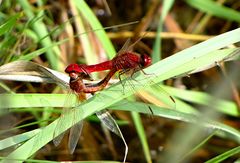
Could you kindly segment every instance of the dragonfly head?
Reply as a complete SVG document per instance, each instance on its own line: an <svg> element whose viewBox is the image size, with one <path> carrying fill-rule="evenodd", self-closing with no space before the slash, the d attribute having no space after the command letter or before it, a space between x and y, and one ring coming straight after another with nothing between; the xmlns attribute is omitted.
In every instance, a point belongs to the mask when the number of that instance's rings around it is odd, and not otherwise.
<svg viewBox="0 0 240 163"><path fill-rule="evenodd" d="M143 67L147 67L147 66L151 65L152 61L151 57L147 56L149 55L143 54L142 57L142 63L143 61L142 65Z"/></svg>
<svg viewBox="0 0 240 163"><path fill-rule="evenodd" d="M79 76L81 79L92 80L91 76L89 74L84 66L85 65L71 64L65 69L66 74L67 73L68 73L71 79L77 79Z"/></svg>
<svg viewBox="0 0 240 163"><path fill-rule="evenodd" d="M84 72L83 68L81 68L83 67L78 65L78 64L70 64L70 66L69 64L65 70L65 72L69 74L73 72L77 73Z"/></svg>

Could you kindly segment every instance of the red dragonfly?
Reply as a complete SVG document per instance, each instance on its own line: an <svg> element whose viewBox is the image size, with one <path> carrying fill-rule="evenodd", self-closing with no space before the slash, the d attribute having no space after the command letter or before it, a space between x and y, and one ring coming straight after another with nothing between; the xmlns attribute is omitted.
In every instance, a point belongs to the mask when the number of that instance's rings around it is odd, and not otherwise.
<svg viewBox="0 0 240 163"><path fill-rule="evenodd" d="M82 101L86 99L85 93L94 93L101 90L105 87L112 76L119 70L121 74L131 70L137 71L151 64L151 58L146 55L142 55L129 51L122 52L120 51L112 60L101 63L94 65L82 65L72 64L68 66L64 71L69 74L70 78L69 84L71 89L77 94L79 100ZM99 118L104 125L109 129L123 139L124 139L122 134L118 126L112 116L106 111L102 111L96 113ZM70 153L73 153L78 141L82 128L82 123L80 122L75 125L70 129L69 144ZM90 78L89 74L92 72L101 71L104 70L111 70L104 79L97 84L87 85L83 84L83 79L88 79ZM61 135L54 139L53 141L56 146L60 143L64 135L65 134L61 134ZM69 109L64 109L62 116L64 116L65 112L69 111ZM63 125L61 122L57 125L57 129ZM126 157L127 151L127 146L125 142L126 150L125 155ZM127 41L124 46L127 45ZM125 156L124 160L126 159Z"/></svg>
<svg viewBox="0 0 240 163"><path fill-rule="evenodd" d="M69 84L71 89L77 94L79 100L82 101L86 99L85 93L94 93L101 90L105 87L112 76L118 71L124 73L130 70L134 70L134 72L138 70L151 64L151 58L146 55L142 55L132 52L128 51L123 53L118 53L118 55L110 61L107 61L99 64L87 66L88 65L83 65L71 64L66 68L65 72L69 74L70 78ZM109 113L105 111L101 111L96 113L99 118L105 125L109 129L123 139L123 136L118 126L115 121ZM69 141L69 145L70 153L73 153L78 141L82 128L82 123L80 122L72 127L70 131ZM96 84L90 85L86 85L83 83L83 79L88 79L90 78L89 74L92 72L97 71L107 70L110 69L110 71L104 79L100 82ZM54 144L57 146L61 141L64 135L65 134L61 134L61 135L54 139ZM57 129L62 126L61 122L57 125ZM63 113L66 114L66 109L64 109ZM127 63L125 61L128 59ZM127 149L126 151L125 153L127 153Z"/></svg>
<svg viewBox="0 0 240 163"><path fill-rule="evenodd" d="M150 65L151 63L151 58L146 55L142 55L129 51L121 53L117 53L119 54L111 60L94 65L82 65L72 64L68 66L64 71L69 74L70 78L70 82L69 83L70 87L81 99L85 98L85 93L92 93L92 94L105 88L105 87L111 78L118 70L120 75L128 71L133 70L133 73L141 69ZM103 110L104 111L97 112L96 114L103 124L110 130L120 137L121 137L124 142L126 148L125 152L124 163L128 152L128 148L123 136L117 124L111 115L107 111ZM90 85L86 85L83 83L83 79L88 79L90 78L89 74L92 72L107 70L111 69L110 71L103 80L98 83ZM81 122L72 127L71 130L69 140L69 147L71 151L75 149L81 130L82 126Z"/></svg>
<svg viewBox="0 0 240 163"><path fill-rule="evenodd" d="M152 61L150 57L145 54L143 55L130 51L119 50L121 51L111 60L107 61L97 64L93 65L77 64L70 64L64 71L69 74L70 78L70 87L80 98L85 93L92 93L92 94L105 88L112 76L117 72L119 72L119 76L129 71L133 71L132 75L137 71L142 69L150 65ZM115 121L109 113L105 111L100 112L96 113L100 120L104 123L106 127L119 136L123 139L123 136ZM93 72L103 71L104 70L110 70L106 77L98 83L94 84L84 84L82 79L88 79L90 78L89 74ZM78 138L80 134L79 127L74 127L70 130L76 134L71 134L69 135L76 135L68 139L77 139L73 141L74 147L75 148ZM126 148L124 162L126 161L127 147L125 141ZM126 42L122 49L127 45ZM74 149L70 146L70 148ZM77 125L80 126L81 124ZM70 144L72 143L69 141Z"/></svg>
<svg viewBox="0 0 240 163"><path fill-rule="evenodd" d="M125 51L123 50L126 45L127 41L125 44L118 54L111 60L107 61L97 64L93 65L79 64L70 64L65 70L65 72L69 74L70 78L70 88L76 92L78 92L93 93L99 91L100 91L105 88L112 76L117 72L119 72L119 78L121 82L121 80L120 76L123 74L127 73L128 71L132 71L131 77L136 71L142 70L141 71L145 74L143 70L142 69L150 65L151 65L152 59L148 55L144 54L143 55L130 51ZM103 71L106 70L110 70L106 77L98 83L90 85L85 85L82 81L82 77L79 76L88 76L85 78L90 78L89 74L93 72L96 72ZM174 104L175 106L175 101L173 97L169 95L169 97ZM158 87L158 88L162 90L162 89Z"/></svg>
<svg viewBox="0 0 240 163"><path fill-rule="evenodd" d="M118 53L118 55L111 60L100 63L99 64L91 65L79 64L81 65L75 64L70 64L65 70L65 72L69 74L70 78L70 88L76 92L93 93L101 90L104 89L108 82L111 78L116 72L119 72L119 75L123 74L133 69L133 73L146 67L150 65L152 61L150 57L145 54L141 55L137 53L129 51L125 51L127 52ZM96 84L86 86L88 85L83 84L82 80L78 80L78 78L82 78L79 76L83 76L83 74L89 74L93 72L103 71L104 70L110 70L110 71L103 80Z"/></svg>

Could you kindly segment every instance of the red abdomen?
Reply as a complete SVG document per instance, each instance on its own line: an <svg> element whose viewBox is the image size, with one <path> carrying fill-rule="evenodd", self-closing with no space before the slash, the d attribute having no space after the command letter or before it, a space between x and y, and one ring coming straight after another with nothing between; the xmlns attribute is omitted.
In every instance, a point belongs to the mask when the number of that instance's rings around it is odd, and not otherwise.
<svg viewBox="0 0 240 163"><path fill-rule="evenodd" d="M100 63L99 64L91 65L79 64L81 65L75 64L70 64L65 70L66 73L72 73L70 72L80 73L91 74L89 73L96 72L106 70L110 70L114 69L116 71L125 70L123 69L128 69L143 68L149 66L151 63L151 58L145 54L143 55L129 51L119 54L111 60Z"/></svg>
<svg viewBox="0 0 240 163"><path fill-rule="evenodd" d="M98 64L92 65L78 64L80 65L76 64L70 64L65 70L66 73L72 73L70 72L80 73L91 74L89 73L101 71L108 70L112 69L112 61L110 60L111 61L106 61Z"/></svg>

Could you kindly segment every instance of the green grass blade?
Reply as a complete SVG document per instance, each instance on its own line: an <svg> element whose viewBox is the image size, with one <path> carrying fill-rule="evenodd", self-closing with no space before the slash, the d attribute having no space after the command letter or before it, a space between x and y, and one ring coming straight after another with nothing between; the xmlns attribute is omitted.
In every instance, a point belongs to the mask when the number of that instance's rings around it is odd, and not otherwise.
<svg viewBox="0 0 240 163"><path fill-rule="evenodd" d="M30 139L31 138L37 134L39 131L40 133L40 129L35 129L37 130L34 130L27 132L21 134L6 138L7 139L0 140L0 150L16 145L18 145L18 144Z"/></svg>
<svg viewBox="0 0 240 163"><path fill-rule="evenodd" d="M9 108L18 108L37 107L63 107L64 105L64 100L66 99L67 95L68 94L0 94L0 109ZM73 99L71 100L75 100L77 99Z"/></svg>
<svg viewBox="0 0 240 163"><path fill-rule="evenodd" d="M230 101L225 100L214 97L206 93L202 92L186 90L179 89L171 87L163 86L162 86L166 91L171 92L171 95L180 99L183 100L193 103L202 105L207 106L211 108L213 108L219 111L224 114L227 114L233 116L238 117L239 115L238 109L235 103ZM209 101L215 101L215 104L217 105L209 106Z"/></svg>
<svg viewBox="0 0 240 163"><path fill-rule="evenodd" d="M239 12L227 7L219 5L217 2L210 0L185 0L188 4L197 9L212 15L217 16L221 18L227 19L227 20L240 22L240 12Z"/></svg>
<svg viewBox="0 0 240 163"><path fill-rule="evenodd" d="M22 13L18 13L18 14L11 16L10 19L8 19L5 23L0 26L0 36L1 36L7 32L13 27L14 27L17 21L22 15Z"/></svg>
<svg viewBox="0 0 240 163"><path fill-rule="evenodd" d="M131 113L133 120L134 123L139 137L142 145L143 147L144 154L146 158L146 160L148 163L152 163L151 158L151 156L147 140L144 129L143 125L141 121L141 118L139 114L140 113L132 112Z"/></svg>
<svg viewBox="0 0 240 163"><path fill-rule="evenodd" d="M27 61L31 60L36 57L46 52L51 48L53 48L57 46L58 45L60 45L64 43L70 39L67 38L65 39L64 39L60 41L53 43L44 47L34 51L23 56L21 56L16 60L23 60Z"/></svg>
<svg viewBox="0 0 240 163"><path fill-rule="evenodd" d="M240 151L240 146L237 147L232 149L228 151L223 153L223 154L217 156L205 162L206 163L212 163L221 162L228 158L237 154L239 155Z"/></svg>
<svg viewBox="0 0 240 163"><path fill-rule="evenodd" d="M39 11L38 15L37 13L38 20L31 24L32 27L37 34L39 38L39 39L49 35L47 28L44 23L43 23L41 19L44 15L43 11ZM52 68L57 69L55 70L62 69L62 67L58 64L61 62L58 62L58 56L60 55L60 51L58 47L53 47L55 48L49 49L46 52L46 57L47 57ZM20 0L18 1L21 6L28 17L29 19L33 19L35 16L32 10L32 8L28 1L24 0ZM53 44L52 39L51 41L50 37L46 37L45 39L41 41L42 46L45 47L49 46L49 45Z"/></svg>
<svg viewBox="0 0 240 163"><path fill-rule="evenodd" d="M153 108L154 115L172 119L179 120L205 126L212 129L217 129L221 131L223 131L230 135L230 137L239 142L240 142L240 132L226 125L216 122L210 120L206 121L201 118L194 115L184 113L173 110L162 108L161 108L151 105L152 110ZM12 158L14 155L14 158L22 158L22 159L26 158L30 156L45 144L53 139L53 133L56 126L58 120L57 120L52 123L46 127L41 130L38 134L31 139L29 140L13 152L8 158ZM93 112L97 105L95 103L95 108L91 107L89 107L92 102L97 100L94 100L90 99L90 102L83 103L80 107L82 108L77 110L79 117L76 118L79 120L84 119L89 114L85 112L90 109L92 113ZM130 105L131 110L133 111L145 113L149 113L148 109L146 109L146 105L144 104L138 104L137 106L137 103L131 104L130 102L122 105ZM72 123L71 122L74 115L70 114L65 116L67 126L71 127ZM124 110L125 109L130 107L123 106Z"/></svg>
<svg viewBox="0 0 240 163"><path fill-rule="evenodd" d="M92 11L88 6L84 0L75 0L73 1L77 8L88 22L91 25L92 29L103 29L102 25L101 24L96 17ZM100 31L95 31L95 33L102 44L103 48L105 49L107 54L110 57L108 58L113 58L115 56L116 52L111 42L106 34L104 30L98 30Z"/></svg>
<svg viewBox="0 0 240 163"><path fill-rule="evenodd" d="M155 63L161 59L161 39L160 34L162 31L164 21L166 17L174 3L174 0L164 0L163 2L162 11L160 15L157 31L157 35L154 43L153 50L152 54L151 54L153 62L154 63Z"/></svg>
<svg viewBox="0 0 240 163"><path fill-rule="evenodd" d="M224 132L228 135L224 135L228 138L234 140L239 143L240 141L240 132L237 130L229 126L222 123L207 119L205 119L196 115L184 113L179 111L164 108L153 105L149 105L153 111L154 115L157 116L171 119L175 120L179 120L185 122L191 123L195 125L203 126L213 130L215 130L220 133L223 132ZM120 102L121 106L120 108L119 105L114 107L111 107L111 109L124 110L128 111L128 108L131 108L131 111L133 111L141 113L149 114L149 112L148 108L145 103L140 103L134 102L136 103L127 102L129 103L121 103Z"/></svg>
<svg viewBox="0 0 240 163"><path fill-rule="evenodd" d="M185 160L184 159L192 154L194 154L194 152L195 152L199 149L204 145L208 142L206 141L209 141L216 133L216 131L213 131L210 135L205 138L197 145L193 148L181 158L181 160Z"/></svg>

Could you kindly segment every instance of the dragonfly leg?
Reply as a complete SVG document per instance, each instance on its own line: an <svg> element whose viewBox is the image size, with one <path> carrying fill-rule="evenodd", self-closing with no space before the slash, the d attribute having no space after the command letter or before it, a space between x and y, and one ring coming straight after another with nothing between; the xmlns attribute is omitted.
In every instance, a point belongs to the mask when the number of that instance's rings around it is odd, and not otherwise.
<svg viewBox="0 0 240 163"><path fill-rule="evenodd" d="M140 70L144 75L149 76L156 75L154 73L150 73L150 74L145 72L143 69L140 69Z"/></svg>
<svg viewBox="0 0 240 163"><path fill-rule="evenodd" d="M123 88L123 94L125 94L125 91L124 91L126 80L124 83L123 81L121 77L121 76L126 74L126 73L130 70L127 69L119 71L119 76L118 74L119 81L120 81Z"/></svg>

